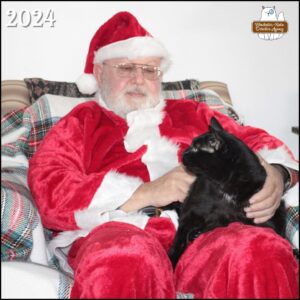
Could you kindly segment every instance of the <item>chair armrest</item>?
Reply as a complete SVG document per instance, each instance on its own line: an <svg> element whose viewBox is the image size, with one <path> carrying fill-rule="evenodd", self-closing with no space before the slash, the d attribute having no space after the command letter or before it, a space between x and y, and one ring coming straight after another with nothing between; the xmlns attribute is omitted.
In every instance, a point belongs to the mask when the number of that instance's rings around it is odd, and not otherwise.
<svg viewBox="0 0 300 300"><path fill-rule="evenodd" d="M29 105L30 104L29 95L29 91L24 81L22 80L4 80L2 81L1 82L1 117L11 111L20 109Z"/></svg>
<svg viewBox="0 0 300 300"><path fill-rule="evenodd" d="M232 105L232 101L229 92L228 87L225 83L217 81L202 81L201 80L199 89L208 89L212 90L217 93L220 97L220 98L224 100L227 104Z"/></svg>

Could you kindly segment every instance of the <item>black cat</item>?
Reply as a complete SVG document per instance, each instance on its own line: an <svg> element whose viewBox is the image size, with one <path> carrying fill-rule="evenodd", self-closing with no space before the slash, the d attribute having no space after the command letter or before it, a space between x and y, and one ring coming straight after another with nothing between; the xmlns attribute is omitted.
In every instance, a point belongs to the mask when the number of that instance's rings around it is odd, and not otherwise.
<svg viewBox="0 0 300 300"><path fill-rule="evenodd" d="M252 219L246 217L244 208L249 205L248 199L262 188L266 178L266 171L255 154L247 145L237 138L223 129L217 120L213 117L210 124L208 132L194 139L191 145L183 154L183 163L187 170L197 176L196 180L191 187L189 194L180 208L179 225L173 244L169 252L169 256L174 267L187 246L192 241L201 234L217 227L227 226L229 223L237 221L251 225L270 227L274 229L278 234L284 237L285 233L286 213L283 201L273 217L269 221L259 224L255 224Z"/></svg>

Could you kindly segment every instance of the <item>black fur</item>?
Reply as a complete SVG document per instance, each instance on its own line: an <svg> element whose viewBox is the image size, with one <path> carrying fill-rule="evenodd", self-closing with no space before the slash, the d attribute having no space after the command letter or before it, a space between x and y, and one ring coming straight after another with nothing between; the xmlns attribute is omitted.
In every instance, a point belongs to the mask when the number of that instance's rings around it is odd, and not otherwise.
<svg viewBox="0 0 300 300"><path fill-rule="evenodd" d="M216 119L212 117L208 132L194 139L191 145L183 154L183 163L187 170L197 176L196 180L191 187L189 194L185 200L180 210L179 225L173 244L169 252L169 256L174 267L189 243L201 234L217 227L227 226L229 223L237 221L251 225L270 227L274 229L279 235L285 237L285 218L286 214L283 201L273 217L269 221L259 224L255 224L252 219L246 217L244 208L249 205L248 199L262 188L266 178L266 172L258 158L250 148L240 140L223 129Z"/></svg>

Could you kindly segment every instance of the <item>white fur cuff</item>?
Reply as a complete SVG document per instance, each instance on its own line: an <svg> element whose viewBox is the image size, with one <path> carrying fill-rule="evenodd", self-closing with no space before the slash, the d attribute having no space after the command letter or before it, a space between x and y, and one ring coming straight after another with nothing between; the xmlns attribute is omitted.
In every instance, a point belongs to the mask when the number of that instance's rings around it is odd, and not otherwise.
<svg viewBox="0 0 300 300"><path fill-rule="evenodd" d="M81 211L77 211L75 214L76 224L81 228L90 228L95 226L99 223L101 218L100 216L104 213L110 211L115 210L127 201L135 191L143 182L140 178L126 175L118 173L114 171L109 171L106 175L103 180L101 185L96 192L88 208ZM103 217L101 221L103 222Z"/></svg>

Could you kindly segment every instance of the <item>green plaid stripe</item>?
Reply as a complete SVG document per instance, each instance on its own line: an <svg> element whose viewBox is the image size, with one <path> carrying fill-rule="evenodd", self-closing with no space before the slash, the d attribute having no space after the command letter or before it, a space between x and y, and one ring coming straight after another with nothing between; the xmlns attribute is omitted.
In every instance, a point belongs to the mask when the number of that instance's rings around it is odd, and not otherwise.
<svg viewBox="0 0 300 300"><path fill-rule="evenodd" d="M295 206L297 207L288 207L287 210L287 219L286 236L291 243L293 239L293 237L296 235L294 234L299 234L299 206Z"/></svg>
<svg viewBox="0 0 300 300"><path fill-rule="evenodd" d="M201 100L199 96L199 99L198 96L190 90L183 90L179 91L171 90L169 91L162 91L162 95L164 99L194 99L199 101Z"/></svg>
<svg viewBox="0 0 300 300"><path fill-rule="evenodd" d="M33 128L35 128L34 134L31 134L28 140L27 145L26 152L26 156L29 158L27 159L31 158L36 151L40 143L44 137L51 128L56 123L54 119L48 118L40 121L36 121L33 125Z"/></svg>
<svg viewBox="0 0 300 300"><path fill-rule="evenodd" d="M28 259L29 256L32 248L33 244L31 236L27 239L24 237L30 233L31 229L28 228L28 230L24 231L20 234L14 231L10 230L5 233L1 233L1 261L20 260Z"/></svg>
<svg viewBox="0 0 300 300"><path fill-rule="evenodd" d="M4 135L8 133L16 128L20 127L23 121L23 116L24 112L26 109L26 107L17 111L13 111L7 114L2 118L1 123L1 135Z"/></svg>
<svg viewBox="0 0 300 300"><path fill-rule="evenodd" d="M70 299L70 296L71 292L74 282L74 280L69 277L68 276L64 274L60 274L59 279L59 284L58 293L59 299Z"/></svg>
<svg viewBox="0 0 300 300"><path fill-rule="evenodd" d="M2 155L6 155L12 157L19 155L25 155L27 159L31 158L37 149L40 143L46 134L59 119L59 118L51 116L48 100L42 99L36 102L25 110L23 109L17 112L10 114L6 115L2 120L1 127L2 125L2 134L8 134L12 131L23 128L27 129L23 133L16 142L10 143L5 144L1 149Z"/></svg>
<svg viewBox="0 0 300 300"><path fill-rule="evenodd" d="M1 261L17 259L27 259L32 248L32 231L34 227L34 222L36 218L36 209L33 205L30 199L30 193L25 187L13 182L2 180L1 191Z"/></svg>
<svg viewBox="0 0 300 300"><path fill-rule="evenodd" d="M27 137L25 152L24 152L28 159L31 158L37 149L40 143L46 134L56 122L58 118L54 118L51 116L49 104L47 100L43 98L39 101L35 102L35 105L31 105L28 110L26 117L28 116L30 121L30 134L28 138Z"/></svg>

